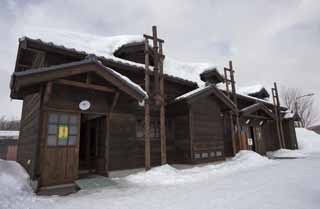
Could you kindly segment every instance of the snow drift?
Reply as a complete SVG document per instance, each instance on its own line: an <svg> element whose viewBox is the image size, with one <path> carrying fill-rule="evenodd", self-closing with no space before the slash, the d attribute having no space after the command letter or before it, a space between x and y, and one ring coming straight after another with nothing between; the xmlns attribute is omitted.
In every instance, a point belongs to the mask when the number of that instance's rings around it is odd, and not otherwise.
<svg viewBox="0 0 320 209"><path fill-rule="evenodd" d="M210 165L200 166L188 169L179 170L169 165L165 165L153 168L149 171L145 172L141 172L126 177L125 179L130 182L135 184L150 185L173 185L201 181L205 180L213 176L211 175L221 176L233 173L238 171L262 166L273 163L273 161L256 153L251 151L246 151L244 150L239 152L236 156L229 161L222 163L214 165Z"/></svg>
<svg viewBox="0 0 320 209"><path fill-rule="evenodd" d="M298 144L299 149L306 153L320 152L320 135L314 132L315 131L308 130L304 128L296 128L296 133Z"/></svg>
<svg viewBox="0 0 320 209"><path fill-rule="evenodd" d="M284 149L280 149L275 151L269 152L267 152L267 156L271 158L302 158L307 156L308 155L301 150L294 150Z"/></svg>

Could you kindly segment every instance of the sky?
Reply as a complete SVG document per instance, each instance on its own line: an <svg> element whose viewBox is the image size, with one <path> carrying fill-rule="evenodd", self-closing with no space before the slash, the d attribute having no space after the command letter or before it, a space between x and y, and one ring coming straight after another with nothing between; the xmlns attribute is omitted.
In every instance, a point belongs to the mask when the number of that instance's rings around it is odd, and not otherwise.
<svg viewBox="0 0 320 209"><path fill-rule="evenodd" d="M5 115L10 118L20 118L22 101L11 101L9 95L9 87L10 77L14 69L18 43L18 38L22 36L26 28L45 28L95 34L104 36L151 33L151 25L158 25L158 35L165 40L164 50L165 54L182 61L191 62L206 62L215 63L221 70L232 59L236 72L235 76L238 85L242 86L260 83L269 87L276 81L280 87L300 88L304 93L315 93L314 97L318 106L320 105L319 64L317 63L320 53L320 0L261 0L257 1L247 0L219 0L164 0L160 1L140 0L127 1L123 0L112 1L104 0L49 0L45 1L37 0L0 0L0 6L0 71L0 115Z"/></svg>

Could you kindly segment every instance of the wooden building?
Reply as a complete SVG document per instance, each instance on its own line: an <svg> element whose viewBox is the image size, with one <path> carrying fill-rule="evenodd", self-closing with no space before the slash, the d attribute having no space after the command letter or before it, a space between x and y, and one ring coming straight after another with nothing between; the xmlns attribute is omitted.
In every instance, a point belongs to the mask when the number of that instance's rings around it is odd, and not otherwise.
<svg viewBox="0 0 320 209"><path fill-rule="evenodd" d="M64 47L57 43L45 42L41 40L24 37L20 38L15 68L11 81L11 98L23 100L23 105L18 152L18 161L29 173L36 190L62 184L72 184L76 179L92 174L107 175L112 170L137 168L147 166L149 162L153 166L163 163L198 163L222 160L233 155L241 149L250 149L263 154L270 150L275 150L290 144L289 148L295 148L296 141L294 129L289 118L285 121L279 113L278 121L275 112L278 106L280 114L287 109L264 99L270 94L264 89L248 94L237 93L230 96L228 91L220 87L226 78L215 68L193 76L202 80L205 85L200 88L197 82L166 73L166 66L161 65L162 52L157 55L154 45L150 47L143 42L128 42L120 46L114 51L112 56L106 57L92 55L86 52ZM279 137L277 121L285 124L282 128L285 134ZM164 106L159 106L156 99L159 95L163 98L158 101ZM160 94L156 89L160 84ZM146 71L148 66L154 70ZM160 74L155 70L159 66ZM160 83L156 84L159 75ZM149 85L150 90L145 88ZM159 65L154 64L158 61Z"/></svg>

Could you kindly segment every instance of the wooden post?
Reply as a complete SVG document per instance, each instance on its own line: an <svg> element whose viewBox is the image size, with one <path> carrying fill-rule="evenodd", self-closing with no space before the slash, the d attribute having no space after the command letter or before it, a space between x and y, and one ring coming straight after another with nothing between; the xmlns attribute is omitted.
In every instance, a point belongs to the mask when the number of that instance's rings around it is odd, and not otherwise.
<svg viewBox="0 0 320 209"><path fill-rule="evenodd" d="M280 101L279 97L278 90L276 82L274 82L274 87L276 95L277 105L278 118L280 133L282 145L283 148L285 148L285 142L284 138L283 127L281 115L280 110Z"/></svg>
<svg viewBox="0 0 320 209"><path fill-rule="evenodd" d="M279 120L278 104L276 103L278 102L276 98L277 97L277 93L275 89L276 88L272 88L272 94L273 98L274 110L276 118L276 126L278 139L280 148L283 148L281 136L281 134Z"/></svg>
<svg viewBox="0 0 320 209"><path fill-rule="evenodd" d="M109 146L110 142L110 114L106 114L106 131L105 148L105 167L106 175L109 176L109 160L110 144Z"/></svg>
<svg viewBox="0 0 320 209"><path fill-rule="evenodd" d="M163 66L163 62L164 58L163 53L162 43L160 41L159 46L159 50L160 60L159 64L160 72L160 106L160 131L161 149L161 163L162 165L167 163L166 143L166 130L165 121L165 104L164 85Z"/></svg>
<svg viewBox="0 0 320 209"><path fill-rule="evenodd" d="M232 98L234 103L237 108L235 112L235 118L237 131L237 137L239 142L239 146L240 150L243 149L242 143L241 141L240 128L239 115L238 108L238 104L236 90L234 75L234 71L232 63L232 61L229 61L230 78L231 82L232 92Z"/></svg>
<svg viewBox="0 0 320 209"><path fill-rule="evenodd" d="M145 147L145 169L148 170L151 168L151 164L150 149L150 108L149 104L150 96L150 87L149 68L149 52L148 39L145 39L145 90L147 93L149 97L146 99L145 100L144 108L145 112L145 122L144 127Z"/></svg>
<svg viewBox="0 0 320 209"><path fill-rule="evenodd" d="M154 82L155 86L154 87L154 92L155 96L158 96L159 94L159 59L158 46L157 27L155 26L152 27L153 39L153 49L154 69L153 67L154 73ZM156 102L158 106L159 102L157 98L156 101Z"/></svg>

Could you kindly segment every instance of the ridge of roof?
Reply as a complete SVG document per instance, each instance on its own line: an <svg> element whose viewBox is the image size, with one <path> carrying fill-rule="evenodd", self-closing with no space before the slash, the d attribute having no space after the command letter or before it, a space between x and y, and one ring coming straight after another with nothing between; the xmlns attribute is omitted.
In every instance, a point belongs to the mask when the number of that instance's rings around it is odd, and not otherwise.
<svg viewBox="0 0 320 209"><path fill-rule="evenodd" d="M19 42L29 41L34 42L38 44L45 45L54 48L66 51L73 53L76 53L85 56L91 54L93 54L101 60L103 61L116 63L132 67L139 70L145 70L145 65L131 61L119 58L115 56L102 56L98 55L95 53L89 53L85 51L76 49L74 48L65 47L64 45L59 45L52 42L48 42L44 41L41 39L37 39L31 38L27 36L23 36L22 38L19 38ZM198 84L197 82L180 77L171 74L165 73L164 72L164 76L167 78L172 79L178 82L183 82L188 85L192 85L197 86ZM191 66L195 63L183 63L183 64ZM153 71L153 67L151 66L148 68L152 71ZM174 62L180 62L175 60ZM169 61L172 62L172 60Z"/></svg>

